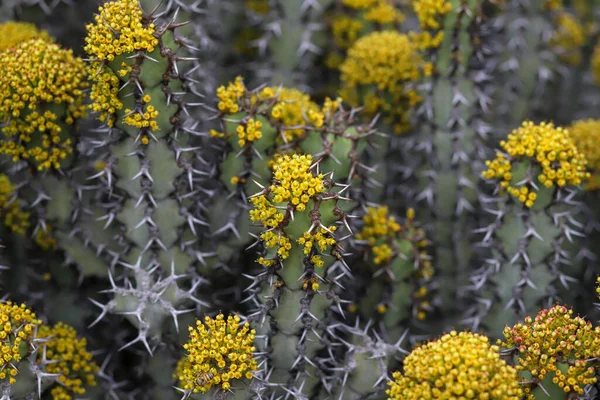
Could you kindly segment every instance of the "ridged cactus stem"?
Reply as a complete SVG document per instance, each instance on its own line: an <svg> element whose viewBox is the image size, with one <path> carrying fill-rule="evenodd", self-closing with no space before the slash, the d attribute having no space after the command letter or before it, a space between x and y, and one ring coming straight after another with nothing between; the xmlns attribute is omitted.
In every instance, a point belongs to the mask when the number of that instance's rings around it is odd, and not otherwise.
<svg viewBox="0 0 600 400"><path fill-rule="evenodd" d="M348 298L353 302L351 309L364 319L373 321L385 339L394 342L404 335L409 328L414 332L425 318L427 313L431 308L428 301L433 272L432 264L427 251L428 241L423 230L414 224L415 211L409 208L405 220L397 222L394 216L388 215L388 208L384 206L367 208L367 213L363 218L365 225L355 237L361 260L362 269L353 271L354 277L348 284L351 289Z"/></svg>
<svg viewBox="0 0 600 400"><path fill-rule="evenodd" d="M192 59L177 54L187 44L174 32L181 26L173 17L165 22L143 12L136 0L121 0L105 4L94 24L89 24L86 49L92 60L90 69L92 108L108 126L97 145L108 147L107 158L98 160L100 172L96 176L106 183L102 205L107 227L115 226L121 231L120 238L126 245L118 260L125 269L126 283L130 278L134 283L121 288L113 286L110 290L117 296L114 311L134 316L131 321L140 326L140 336L133 341L143 341L147 348L145 333L160 334L162 321L170 316L176 319L183 302L191 300L199 306L207 305L190 293L204 280L194 270L198 230L203 224L195 197L198 193L195 183L204 173L197 168L192 137L200 134L183 120L198 103L190 102L190 83L186 76ZM102 39L105 35L113 38L115 44L107 46ZM188 279L174 282L189 273ZM184 291L190 295L181 296Z"/></svg>
<svg viewBox="0 0 600 400"><path fill-rule="evenodd" d="M534 118L535 113L544 102L544 97L549 81L556 79L556 55L549 49L549 42L553 32L552 22L550 16L549 6L552 1L547 0L533 1L507 0L503 6L504 10L493 22L494 26L503 34L498 51L498 75L496 79L503 85L494 95L495 113L500 124L497 131L500 135L518 126L523 120Z"/></svg>
<svg viewBox="0 0 600 400"><path fill-rule="evenodd" d="M466 2L454 0L445 3L444 14L436 16L440 27L438 33L432 32L431 36L442 40L430 44L428 51L433 61L434 71L431 77L426 79L423 105L419 110L420 117L425 123L415 139L416 147L420 152L420 165L416 172L418 188L412 201L418 203L421 215L426 206L429 211L423 219L426 228L431 230L430 239L435 245L434 262L439 271L439 282L442 310L449 316L460 307L460 287L466 282L475 254L473 250L471 232L477 227L475 210L479 204L477 184L486 152L485 140L490 129L483 119L489 107L486 85L488 80L487 67L482 63L487 39L484 10L485 1L471 0Z"/></svg>
<svg viewBox="0 0 600 400"><path fill-rule="evenodd" d="M500 180L499 191L505 195L490 199L486 206L495 219L492 223L479 231L483 233L483 244L490 248L491 256L483 267L474 272L471 278L476 299L470 310L474 329L482 325L491 332L496 332L542 306L550 306L556 301L572 300L575 294L569 289L580 273L575 257L578 250L576 241L583 226L578 220L581 208L577 199L578 191L576 187L590 175L585 172L586 159L576 150L567 130L544 123L537 125L527 122L508 136L508 141L501 143L504 151L499 153L493 161L489 161L484 177Z"/></svg>
<svg viewBox="0 0 600 400"><path fill-rule="evenodd" d="M303 90L309 89L311 85L303 71L312 65L317 56L321 51L320 47L325 39L317 37L323 34L324 26L321 21L321 16L332 0L273 0L271 4L271 9L264 22L265 33L259 41L259 47L267 49L273 65L267 68L271 76L261 78L268 78L273 84L299 88Z"/></svg>
<svg viewBox="0 0 600 400"><path fill-rule="evenodd" d="M389 375L389 369L400 356L407 352L400 347L406 336L401 336L394 344L390 344L377 335L371 332L372 326L368 322L365 328L359 328L358 324L354 326L340 325L336 330L336 348L330 352L337 351L341 356L339 360L331 359L326 360L330 374L327 378L331 399L340 400L349 400L363 398L369 398L383 395L386 385L386 379Z"/></svg>

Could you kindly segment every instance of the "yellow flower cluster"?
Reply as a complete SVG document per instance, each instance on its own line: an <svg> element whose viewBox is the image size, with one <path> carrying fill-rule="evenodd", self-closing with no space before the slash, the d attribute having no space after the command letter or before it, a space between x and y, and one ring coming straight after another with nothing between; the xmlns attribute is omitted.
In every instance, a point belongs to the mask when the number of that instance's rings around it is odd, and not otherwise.
<svg viewBox="0 0 600 400"><path fill-rule="evenodd" d="M155 35L155 25L151 23L146 24L138 0L118 0L107 3L99 8L99 15L95 15L95 23L86 25L87 33L85 51L95 60L88 69L88 77L94 82L90 96L92 103L90 107L93 111L99 113L99 119L107 123L109 127L113 127L116 119L115 113L123 108L123 104L118 96L119 89L121 82L117 74L123 77L132 72L131 66L124 62L113 68L101 65L98 61L112 61L118 56L139 51L153 52L159 41ZM159 129L156 119L160 113L153 105L149 105L150 95L145 95L141 100L141 110L137 112L130 109L125 109L124 124L140 128L148 128L154 131ZM142 142L148 142L147 136Z"/></svg>
<svg viewBox="0 0 600 400"><path fill-rule="evenodd" d="M399 23L404 20L404 15L400 12L387 0L379 0L373 7L367 10L364 16L365 20L373 22L380 24L392 24L397 22Z"/></svg>
<svg viewBox="0 0 600 400"><path fill-rule="evenodd" d="M276 156L273 168L273 178L276 183L269 187L272 194L272 199L274 203L288 203L292 205L296 211L304 211L309 200L325 190L322 174L314 176L311 171L312 159L312 155L304 155L295 154L291 155Z"/></svg>
<svg viewBox="0 0 600 400"><path fill-rule="evenodd" d="M85 114L83 89L88 87L84 80L86 66L82 60L73 56L72 51L63 49L57 45L41 39L31 39L10 50L0 53L0 122L8 122L1 130L5 137L0 146L0 153L10 156L15 163L22 158L33 161L39 170L60 167L60 162L73 152L67 127Z"/></svg>
<svg viewBox="0 0 600 400"><path fill-rule="evenodd" d="M46 359L50 362L46 367L47 373L59 374L60 389L51 392L53 400L69 400L85 393L85 386L96 386L95 373L99 372L99 366L93 361L92 354L86 349L87 343L86 338L78 338L75 329L68 325L60 322L52 327L43 325L38 330L37 338L50 338L42 344L43 348L38 351L38 363L42 360L45 349Z"/></svg>
<svg viewBox="0 0 600 400"><path fill-rule="evenodd" d="M364 24L356 19L345 15L338 15L331 19L331 27L334 41L337 46L342 49L348 49L358 38L360 33L364 26Z"/></svg>
<svg viewBox="0 0 600 400"><path fill-rule="evenodd" d="M590 360L600 356L600 327L593 327L591 323L578 316L573 318L573 311L561 305L557 305L547 310L541 310L535 318L527 317L523 324L519 323L512 327L505 327L503 333L505 341L498 341L498 345L515 350L517 355L517 370L541 380L548 374L554 374L553 383L559 386L565 393L574 392L578 394L583 394L583 386L597 382L594 365ZM527 399L534 399L530 388L526 388ZM522 380L527 383L526 378Z"/></svg>
<svg viewBox="0 0 600 400"><path fill-rule="evenodd" d="M543 0L542 4L544 9L551 11L559 10L564 8L563 0Z"/></svg>
<svg viewBox="0 0 600 400"><path fill-rule="evenodd" d="M301 128L294 128L294 127L311 125L319 129L323 124L325 116L323 112L316 103L311 100L310 96L296 89L273 87L265 87L258 95L259 100L264 101L276 99L276 102L272 108L270 113L271 117L283 125L283 134L287 142L303 135L305 130Z"/></svg>
<svg viewBox="0 0 600 400"><path fill-rule="evenodd" d="M262 127L262 123L251 118L247 122L245 125L239 125L236 129L239 138L238 143L240 147L245 146L246 142L252 142L261 138L262 138L262 133L260 130Z"/></svg>
<svg viewBox="0 0 600 400"><path fill-rule="evenodd" d="M577 18L567 13L562 12L555 18L556 30L551 38L550 43L551 47L556 50L561 61L567 64L575 66L581 64L582 58L582 49L586 43L586 31Z"/></svg>
<svg viewBox="0 0 600 400"><path fill-rule="evenodd" d="M347 57L340 67L342 88L341 95L353 106L364 105L366 117L371 118L378 112L382 112L386 121L393 124L396 133L406 132L410 127L408 119L409 109L420 102L420 98L415 90L407 85L418 81L421 77L424 62L415 44L410 40L408 36L394 31L384 31L371 33L357 40L349 50Z"/></svg>
<svg viewBox="0 0 600 400"><path fill-rule="evenodd" d="M528 160L539 167L540 173L537 178L541 184L548 188L555 186L563 187L567 184L577 186L591 175L585 171L587 163L585 157L576 147L570 135L569 131L560 127L556 127L551 123L542 123L538 125L526 120L521 127L512 131L506 141L501 141L500 145L507 154L499 153L493 161L486 161L487 170L482 173L485 179L499 179L501 187L505 189L513 196L517 198L528 207L533 206L537 196L532 187L525 186L517 187L511 184L513 165L523 160Z"/></svg>
<svg viewBox="0 0 600 400"><path fill-rule="evenodd" d="M267 248L279 247L277 253L282 260L287 258L292 245L289 238L285 234L281 226L285 219L285 209L291 207L297 212L305 212L307 204L312 198L325 191L322 173L315 176L311 171L312 155L289 154L275 156L272 166L274 183L269 187L266 193L249 199L255 208L249 211L252 222L261 222L264 228L271 228L260 236ZM320 233L304 238L301 244L312 247L312 242ZM322 233L317 241L319 245L327 243L324 247L331 245L329 240ZM265 266L271 266L274 261L261 258L256 261ZM277 209L284 203L284 209Z"/></svg>
<svg viewBox="0 0 600 400"><path fill-rule="evenodd" d="M373 6L381 0L342 0L342 4L343 4L351 8L358 9L365 9L369 8Z"/></svg>
<svg viewBox="0 0 600 400"><path fill-rule="evenodd" d="M443 16L452 10L452 6L450 2L446 0L412 0L413 9L417 16L422 29L427 30L438 30L442 27L440 23Z"/></svg>
<svg viewBox="0 0 600 400"><path fill-rule="evenodd" d="M90 109L99 114L98 119L106 123L110 127L114 126L116 112L124 107L118 96L120 82L118 76L109 68L104 68L97 74L100 63L92 63L88 69L88 75L94 83L91 90L90 97L92 103Z"/></svg>
<svg viewBox="0 0 600 400"><path fill-rule="evenodd" d="M280 232L275 232L271 230L262 233L260 237L263 241L266 248L273 248L278 247L277 252L278 256L283 260L287 259L289 256L289 252L292 246L289 238L285 236ZM261 264L268 267L268 266L272 265L272 260L266 260L261 257L263 262L258 261Z"/></svg>
<svg viewBox="0 0 600 400"><path fill-rule="evenodd" d="M600 86L600 40L599 40L594 49L591 62L591 68L594 80L597 85Z"/></svg>
<svg viewBox="0 0 600 400"><path fill-rule="evenodd" d="M9 21L4 23L0 24L0 52L14 47L25 41L36 38L48 41L53 41L46 31L39 30L33 23Z"/></svg>
<svg viewBox="0 0 600 400"><path fill-rule="evenodd" d="M336 244L336 240L332 235L337 229L337 227L332 225L326 229L322 227L317 231L313 234L306 232L304 233L303 237L299 238L297 242L304 247L303 251L305 255L309 255L313 248L314 243L316 242L318 249L322 252L326 251L328 247L332 246ZM320 267L324 266L323 265L322 260L318 257L317 261L321 261L316 264L322 264L316 266Z"/></svg>
<svg viewBox="0 0 600 400"><path fill-rule="evenodd" d="M395 372L387 390L390 400L468 399L520 400L522 395L516 370L500 358L498 346L491 346L487 337L472 333L453 331L437 340L429 342L415 349L404 359L404 373Z"/></svg>
<svg viewBox="0 0 600 400"><path fill-rule="evenodd" d="M91 23L86 26L87 32L84 50L94 58L100 60L113 61L116 56L142 50L152 52L158 44L158 39L154 37L155 29L154 24L144 25L142 19L143 14L139 4L138 0L118 0L109 2L99 8L99 15L95 15L95 23Z"/></svg>
<svg viewBox="0 0 600 400"><path fill-rule="evenodd" d="M245 0L245 4L246 8L259 15L266 15L269 11L270 7L269 4L269 0Z"/></svg>
<svg viewBox="0 0 600 400"><path fill-rule="evenodd" d="M24 357L23 350L26 355L30 354L36 327L40 325L41 321L37 319L35 314L23 304L19 305L9 302L0 302L0 382L4 381L8 378L10 385L16 382L15 378L18 374L18 370L15 365Z"/></svg>
<svg viewBox="0 0 600 400"><path fill-rule="evenodd" d="M214 319L206 315L204 324L198 320L195 328L189 327L190 340L183 346L187 353L186 357L179 363L175 377L179 379L183 389L197 393L204 393L210 390L214 385L218 385L224 390L230 390L232 381L244 378L252 380L253 372L257 370L257 363L253 356L255 349L253 345L256 333L247 322L240 327L240 316L230 316L225 320L224 315L220 314Z"/></svg>
<svg viewBox="0 0 600 400"><path fill-rule="evenodd" d="M387 242L391 241L402 228L400 224L396 221L394 216L388 216L389 210L387 206L381 207L368 207L367 212L363 217L364 227L355 237L359 240L366 240L371 248L375 256L374 260L375 264L387 263L391 260L393 252L391 247Z"/></svg>
<svg viewBox="0 0 600 400"><path fill-rule="evenodd" d="M569 127L570 136L578 150L580 152L584 155L588 163L588 165L592 170L600 172L600 149L598 146L600 139L600 120L587 119L583 120L577 121Z"/></svg>
<svg viewBox="0 0 600 400"><path fill-rule="evenodd" d="M38 246L44 250L49 250L53 248L56 244L56 238L52 234L52 229L50 225L46 224L46 229L41 228L37 230L34 237L34 241Z"/></svg>
<svg viewBox="0 0 600 400"><path fill-rule="evenodd" d="M238 102L241 97L246 93L246 89L243 83L243 79L238 76L234 82L230 82L227 87L221 85L217 90L217 96L219 99L218 108L221 112L226 113L235 113L239 111L239 106Z"/></svg>
<svg viewBox="0 0 600 400"><path fill-rule="evenodd" d="M21 210L19 200L15 198L13 201L14 191L14 187L6 174L0 174L0 214L3 219L4 225L9 228L11 232L23 235L30 226L29 220L30 214Z"/></svg>
<svg viewBox="0 0 600 400"><path fill-rule="evenodd" d="M159 129L158 125L155 119L157 118L159 113L153 105L146 104L151 101L151 96L147 94L142 98L142 102L145 103L145 109L141 112L133 112L129 109L125 109L125 115L127 115L124 119L124 123L128 125L134 126L140 128L149 128L154 131ZM148 140L146 136L146 143L143 144L148 144Z"/></svg>

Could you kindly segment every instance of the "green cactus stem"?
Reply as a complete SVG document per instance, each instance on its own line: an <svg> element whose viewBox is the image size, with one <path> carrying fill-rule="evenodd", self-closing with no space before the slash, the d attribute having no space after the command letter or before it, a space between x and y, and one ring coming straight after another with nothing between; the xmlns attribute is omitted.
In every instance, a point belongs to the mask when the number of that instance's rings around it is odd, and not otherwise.
<svg viewBox="0 0 600 400"><path fill-rule="evenodd" d="M88 75L93 83L91 93L92 107L106 127L96 145L107 150L96 163L101 171L93 176L106 183L100 205L106 224L119 230L119 238L126 244L125 251L118 255L118 262L124 269L125 282L118 284L112 280L110 290L116 298L103 308L102 315L110 311L130 316L130 321L140 328L140 334L133 342L142 341L149 351L146 335L160 335L163 320L170 317L175 319L189 300L201 307L207 304L191 294L204 280L194 268L201 226L205 224L197 207L195 181L204 174L197 166L193 136L201 135L185 117L198 103L189 102L193 96L187 76L192 58L179 56L179 49L190 50L176 32L181 25L172 18L165 22L153 15L144 14L137 0L120 0L104 4L93 24L88 25L85 50L92 60ZM104 37L111 37L112 43L107 44Z"/></svg>
<svg viewBox="0 0 600 400"><path fill-rule="evenodd" d="M474 326L481 324L491 332L498 332L505 325L512 325L517 319L535 311L541 306L550 305L556 301L569 301L574 295L569 288L576 280L580 267L575 261L573 243L580 234L579 229L583 226L578 221L580 207L577 201L577 187L590 176L585 170L587 162L584 157L576 148L567 130L546 122L536 125L531 122L524 122L521 128L514 130L501 145L502 149L493 161L488 161L484 178L498 180L497 198L491 198L487 204L488 210L496 218L491 224L479 230L483 235L482 243L490 248L491 256L483 267L474 272L471 277L473 293L476 297L475 304L470 310Z"/></svg>

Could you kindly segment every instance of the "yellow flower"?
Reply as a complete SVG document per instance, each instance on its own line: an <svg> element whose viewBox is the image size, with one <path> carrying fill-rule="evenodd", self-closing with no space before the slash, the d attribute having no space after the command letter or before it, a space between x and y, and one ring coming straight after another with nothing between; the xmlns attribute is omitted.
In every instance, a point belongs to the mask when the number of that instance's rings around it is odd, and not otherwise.
<svg viewBox="0 0 600 400"><path fill-rule="evenodd" d="M453 331L437 340L429 342L415 349L404 359L404 373L393 372L393 381L389 382L390 387L387 391L390 400L422 400L463 398L470 399L519 400L523 394L518 381L517 371L500 358L499 349L495 346L491 346L487 337L472 333Z"/></svg>
<svg viewBox="0 0 600 400"><path fill-rule="evenodd" d="M599 40L594 49L594 50L591 62L591 66L592 72L595 82L599 87L600 85L600 40Z"/></svg>
<svg viewBox="0 0 600 400"><path fill-rule="evenodd" d="M8 123L1 130L5 137L0 146L0 153L10 156L14 162L25 159L34 163L39 170L51 168L60 168L61 161L73 152L69 129L76 119L85 115L84 90L87 86L84 80L85 74L85 65L82 60L73 56L72 51L63 49L57 45L41 39L31 39L10 50L0 53L0 68L3 72L0 76L0 121Z"/></svg>
<svg viewBox="0 0 600 400"><path fill-rule="evenodd" d="M421 79L424 62L415 44L410 40L408 36L394 31L385 31L372 33L357 40L349 50L346 58L340 67L342 88L341 95L353 106L365 105L368 112L364 113L370 118L382 111L386 122L393 124L396 133L403 133L410 128L408 117L411 106L420 101L416 91L409 85Z"/></svg>
<svg viewBox="0 0 600 400"><path fill-rule="evenodd" d="M513 166L523 161L530 162L537 166L539 171L538 181L547 188L551 188L555 186L562 187L569 185L577 186L589 178L590 174L586 172L587 161L585 157L576 147L568 130L560 127L556 128L552 123L542 123L538 125L528 121L508 135L507 141L501 140L500 144L505 153L499 152L494 160L486 161L487 170L482 173L485 179L496 179L500 181L500 186L508 191L508 193L529 207L533 206L537 196L534 186L514 186L511 182L513 178Z"/></svg>
<svg viewBox="0 0 600 400"><path fill-rule="evenodd" d="M0 215L3 219L4 225L9 228L12 232L23 235L26 232L30 225L29 220L30 214L21 210L19 199L13 199L14 195L14 186L5 174L0 174Z"/></svg>
<svg viewBox="0 0 600 400"><path fill-rule="evenodd" d="M7 380L10 384L14 384L19 371L15 365L22 359L32 353L34 334L36 327L40 325L41 321L37 319L35 314L28 308L24 304L18 305L10 301L0 303L0 355L0 383ZM20 351L24 349L23 353Z"/></svg>
<svg viewBox="0 0 600 400"><path fill-rule="evenodd" d="M224 390L230 390L232 380L251 379L258 367L253 355L255 350L254 343L256 333L247 322L241 326L239 316L228 316L227 321L222 313L214 319L206 315L204 325L200 320L196 321L196 328L189 327L190 338L187 343L183 346L187 354L178 364L175 375L183 389L195 393L204 393L208 391L214 386L219 386Z"/></svg>
<svg viewBox="0 0 600 400"><path fill-rule="evenodd" d="M152 52L158 44L158 39L154 37L155 27L153 23L146 25L142 23L142 12L138 0L118 0L109 2L99 8L99 14L95 16L95 23L91 23L86 26L87 31L86 44L84 50L91 56L99 60L113 61L116 56L141 50Z"/></svg>
<svg viewBox="0 0 600 400"><path fill-rule="evenodd" d="M452 6L450 2L446 0L412 0L413 8L417 15L421 28L425 30L439 30L441 27L441 20L443 16L452 10Z"/></svg>
<svg viewBox="0 0 600 400"><path fill-rule="evenodd" d="M39 30L33 23L9 21L4 23L0 24L0 52L14 47L27 40L36 38L45 40L49 42L53 42L53 40L46 31Z"/></svg>
<svg viewBox="0 0 600 400"><path fill-rule="evenodd" d="M239 111L239 107L238 102L241 97L246 93L246 89L243 83L243 79L238 76L234 82L230 82L227 87L221 85L217 90L217 96L219 99L218 108L221 112L226 113L235 113Z"/></svg>
<svg viewBox="0 0 600 400"><path fill-rule="evenodd" d="M505 340L497 343L503 347L514 349L517 361L516 369L523 374L522 381L526 382L530 379L529 374L541 381L548 373L553 375L553 382L563 389L565 393L572 391L583 395L583 387L597 382L592 360L600 356L600 327L593 327L591 323L578 316L573 318L573 311L562 305L557 305L549 309L541 310L535 318L526 317L523 323L518 323L512 327L505 327L503 333ZM528 395L527 399L534 399L533 395Z"/></svg>
<svg viewBox="0 0 600 400"><path fill-rule="evenodd" d="M570 65L576 66L580 64L582 59L582 49L586 43L586 33L584 28L578 20L573 16L562 11L555 19L556 29L550 41L551 47L557 52L560 60Z"/></svg>
<svg viewBox="0 0 600 400"><path fill-rule="evenodd" d="M42 361L44 353L49 362L46 367L47 372L61 375L58 379L61 383L60 389L50 391L54 400L70 399L85 394L85 386L96 386L95 374L99 371L99 367L93 360L92 354L86 349L87 343L86 338L78 338L75 329L68 325L60 322L52 327L46 326L41 326L38 331L38 338L48 338L48 341L43 343L41 348L38 352L38 362Z"/></svg>

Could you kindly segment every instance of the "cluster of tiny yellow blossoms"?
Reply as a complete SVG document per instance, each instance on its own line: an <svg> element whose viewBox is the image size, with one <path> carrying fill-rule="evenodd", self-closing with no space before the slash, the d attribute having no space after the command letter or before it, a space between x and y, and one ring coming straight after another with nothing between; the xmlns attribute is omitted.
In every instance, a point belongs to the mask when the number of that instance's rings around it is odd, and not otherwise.
<svg viewBox="0 0 600 400"><path fill-rule="evenodd" d="M588 165L592 170L600 172L600 149L597 144L600 140L600 120L587 119L574 122L569 128L570 136L578 150L580 152L584 155L588 163Z"/></svg>
<svg viewBox="0 0 600 400"><path fill-rule="evenodd" d="M85 386L96 386L95 374L99 371L99 366L93 361L92 354L86 349L87 343L86 338L78 338L77 333L73 327L60 322L52 327L44 325L38 329L38 338L49 338L41 345L44 349L38 350L38 362L42 361L44 355L49 362L46 366L46 372L54 374L59 374L60 390L52 391L53 400L71 400L75 396L85 394Z"/></svg>
<svg viewBox="0 0 600 400"><path fill-rule="evenodd" d="M425 64L415 44L410 40L408 36L394 31L385 31L372 33L357 40L349 50L347 57L340 67L342 88L341 95L353 106L365 105L364 113L369 119L381 111L385 120L393 125L396 133L406 132L410 127L408 117L410 108L420 102L420 98L414 88L410 88L408 84L416 82L421 78Z"/></svg>
<svg viewBox="0 0 600 400"><path fill-rule="evenodd" d="M292 89L283 87L265 87L258 95L258 100L264 101L276 99L276 102L271 109L270 116L283 125L283 134L287 142L303 135L305 130L297 127L310 125L319 128L323 125L325 116L317 104L311 100L310 96L296 89Z"/></svg>
<svg viewBox="0 0 600 400"><path fill-rule="evenodd" d="M235 81L229 83L227 87L221 85L217 90L217 96L219 100L218 104L218 108L220 112L227 113L235 113L239 111L239 106L238 102L241 97L245 94L246 90L241 77L237 77Z"/></svg>
<svg viewBox="0 0 600 400"><path fill-rule="evenodd" d="M441 20L443 16L452 10L452 6L450 2L446 0L412 0L413 9L417 16L422 29L427 30L439 30L441 27Z"/></svg>
<svg viewBox="0 0 600 400"><path fill-rule="evenodd" d="M334 41L337 46L342 49L348 49L358 38L360 33L364 26L364 24L354 18L344 15L337 15L331 21L331 27Z"/></svg>
<svg viewBox="0 0 600 400"><path fill-rule="evenodd" d="M303 246L303 251L305 255L309 255L313 248L315 241L320 252L324 252L330 247L336 244L336 240L332 236L337 229L337 227L332 225L327 228L328 229L321 227L319 230L312 234L307 232L304 233L303 237L298 239L298 243ZM315 263L318 267L322 267L323 263L321 259L317 258L316 260L320 262Z"/></svg>
<svg viewBox="0 0 600 400"><path fill-rule="evenodd" d="M467 399L504 400L520 400L522 396L517 371L500 358L498 346L491 346L487 337L472 333L453 331L437 340L429 342L414 350L404 359L404 373L395 372L386 392L391 400Z"/></svg>
<svg viewBox="0 0 600 400"><path fill-rule="evenodd" d="M583 387L596 382L595 367L598 363L595 359L600 356L600 327L593 327L591 323L578 316L573 318L573 311L561 305L557 305L547 310L541 310L534 319L526 317L523 324L518 322L513 328L506 326L503 332L505 342L498 341L498 344L515 352L517 356L517 370L525 375L542 380L548 374L554 374L552 381L567 393L572 392L583 394ZM531 393L531 385L525 385L528 399L535 399ZM527 378L523 377L523 382L530 383Z"/></svg>
<svg viewBox="0 0 600 400"><path fill-rule="evenodd" d="M389 1L385 0L380 0L374 6L367 10L364 16L364 20L374 22L380 24L390 24L398 22L399 23L404 20L404 15L395 8Z"/></svg>
<svg viewBox="0 0 600 400"><path fill-rule="evenodd" d="M107 3L99 8L99 14L95 16L95 23L86 25L87 33L85 51L95 60L88 69L89 78L94 82L90 96L92 103L90 107L93 111L99 113L99 119L111 127L115 125L115 113L123 108L123 104L118 97L119 88L121 84L117 72L123 78L132 71L131 67L124 62L114 68L103 65L98 61L106 61L110 62L120 55L141 51L152 52L159 42L155 35L155 25L151 23L145 23L138 0L118 0ZM149 95L145 95L141 100L141 111L124 110L126 116L122 119L124 124L141 128L148 128L154 131L159 129L156 119L159 113L153 105L146 104L150 101ZM148 140L146 136L142 141L147 144Z"/></svg>
<svg viewBox="0 0 600 400"><path fill-rule="evenodd" d="M0 52L1 52L14 47L25 41L36 38L48 41L52 41L52 40L46 31L39 30L34 24L23 22L8 21L4 23L0 24Z"/></svg>
<svg viewBox="0 0 600 400"><path fill-rule="evenodd" d="M95 16L95 23L91 23L86 26L87 31L86 44L84 50L96 59L101 60L113 61L116 56L142 50L152 52L158 44L158 39L154 37L155 29L154 24L145 25L142 20L143 13L137 0L117 0L105 4L99 8L99 14Z"/></svg>
<svg viewBox="0 0 600 400"><path fill-rule="evenodd" d="M20 306L9 301L4 303L0 303L0 382L4 381L8 378L10 385L16 382L15 378L18 374L18 370L15 365L24 357L22 352L23 348L28 356L30 351L36 329L41 323L33 312L23 304Z"/></svg>
<svg viewBox="0 0 600 400"><path fill-rule="evenodd" d="M10 231L19 234L24 234L30 225L29 221L30 213L24 212L20 208L18 199L13 199L14 193L14 187L6 174L0 174L0 214L3 219L4 225L10 229Z"/></svg>
<svg viewBox="0 0 600 400"><path fill-rule="evenodd" d="M289 238L283 233L280 225L285 219L285 213L289 207L298 212L306 211L306 206L309 201L320 193L324 192L325 188L322 174L316 175L311 172L312 156L296 154L288 155L276 155L272 166L274 183L264 193L254 197L250 200L254 207L250 212L250 217L253 222L261 222L264 228L270 228L260 236L267 248L278 247L278 255L282 260L287 258L292 245ZM271 266L274 261L261 258L257 261L264 266ZM305 239L301 244L308 246L305 242L311 241L310 247L318 234ZM324 243L320 238L317 243ZM322 234L324 240L329 243ZM284 207L279 209L275 206Z"/></svg>
<svg viewBox="0 0 600 400"><path fill-rule="evenodd" d="M381 0L342 0L342 4L343 4L351 8L358 9L366 9L372 7L380 1Z"/></svg>
<svg viewBox="0 0 600 400"><path fill-rule="evenodd" d="M265 15L269 12L270 8L269 4L269 0L245 0L245 4L246 8L259 15Z"/></svg>
<svg viewBox="0 0 600 400"><path fill-rule="evenodd" d="M374 260L375 264L380 264L391 260L393 252L391 247L388 242L391 241L402 228L400 224L396 221L394 216L389 216L389 210L386 205L381 207L369 207L366 214L363 216L364 228L355 236L359 240L364 240L368 242L374 254Z"/></svg>
<svg viewBox="0 0 600 400"><path fill-rule="evenodd" d="M563 0L543 0L542 4L544 8L545 9L551 11L561 10L564 9L564 5Z"/></svg>
<svg viewBox="0 0 600 400"><path fill-rule="evenodd" d="M10 50L0 53L0 122L7 122L1 130L5 137L0 146L0 153L10 156L14 162L24 158L34 162L39 170L60 167L60 162L73 152L67 127L84 115L85 111L83 90L88 86L84 81L85 73L85 65L82 59L74 57L71 50L62 49L57 45L42 39L31 39Z"/></svg>
<svg viewBox="0 0 600 400"><path fill-rule="evenodd" d="M528 121L523 123L521 127L512 131L505 142L501 140L500 144L506 154L499 152L494 160L485 162L488 169L482 175L487 179L499 179L501 187L528 207L532 207L537 197L536 193L528 186L517 187L511 184L513 166L524 159L533 163L541 170L537 178L541 184L548 188L555 186L563 187L567 184L577 186L590 176L586 171L587 162L584 155L577 149L567 129L556 127L551 123L542 123L538 125Z"/></svg>
<svg viewBox="0 0 600 400"><path fill-rule="evenodd" d="M46 224L46 229L41 228L37 230L34 237L34 241L38 246L44 250L49 250L55 247L56 243L56 238L52 234L52 230L51 226Z"/></svg>
<svg viewBox="0 0 600 400"><path fill-rule="evenodd" d="M260 130L262 127L262 123L251 118L247 122L246 124L239 125L236 129L239 138L238 143L240 147L244 147L247 142L254 142L254 141L262 138L262 133Z"/></svg>
<svg viewBox="0 0 600 400"><path fill-rule="evenodd" d="M128 125L134 126L140 128L149 128L154 131L159 129L158 125L155 119L157 118L159 113L153 105L148 104L151 100L151 96L147 94L142 97L142 101L145 105L145 109L140 112L134 112L130 109L125 109L125 114L124 123ZM146 136L144 144L148 144L148 140Z"/></svg>
<svg viewBox="0 0 600 400"><path fill-rule="evenodd" d="M551 47L556 50L561 61L570 65L576 66L582 63L582 49L586 43L586 33L584 28L578 20L572 15L562 12L555 18L556 30L551 38L550 43Z"/></svg>
<svg viewBox="0 0 600 400"><path fill-rule="evenodd" d="M92 102L90 109L99 114L98 118L110 127L114 126L116 112L124 107L118 96L120 84L118 76L109 68L104 67L98 74L99 63L92 63L88 69L88 75L94 83L91 90L90 97Z"/></svg>
<svg viewBox="0 0 600 400"><path fill-rule="evenodd" d="M599 87L600 85L600 40L599 40L594 49L591 62L591 68L592 72L595 82Z"/></svg>
<svg viewBox="0 0 600 400"><path fill-rule="evenodd" d="M252 380L253 372L257 370L257 361L252 357L255 350L254 343L256 333L247 322L240 327L240 316L230 316L225 320L224 314L220 314L214 319L206 315L204 324L198 320L195 327L189 327L190 340L183 346L187 353L186 357L179 363L176 374L183 389L195 393L204 393L210 390L214 385L218 385L224 390L230 390L232 381L244 378Z"/></svg>

